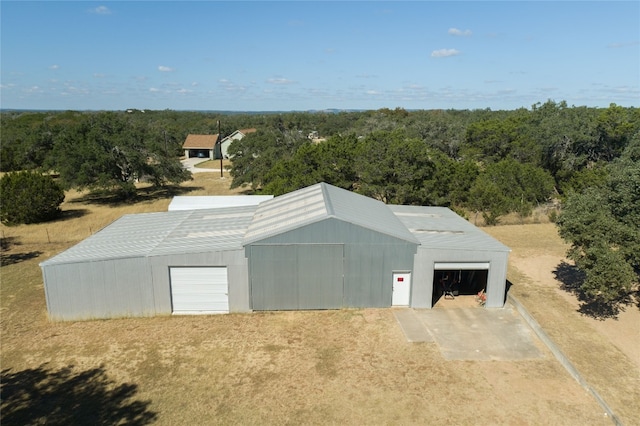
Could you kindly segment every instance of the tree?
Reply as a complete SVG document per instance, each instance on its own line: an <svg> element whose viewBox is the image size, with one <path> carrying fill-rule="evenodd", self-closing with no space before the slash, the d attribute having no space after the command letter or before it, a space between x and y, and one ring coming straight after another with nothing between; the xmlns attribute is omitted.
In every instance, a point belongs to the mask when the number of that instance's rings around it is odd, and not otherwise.
<svg viewBox="0 0 640 426"><path fill-rule="evenodd" d="M7 225L37 223L54 219L61 214L60 205L64 199L64 192L52 178L36 172L25 171L23 172L11 172L3 176L0 180L0 198L2 202L0 206L0 220Z"/></svg>
<svg viewBox="0 0 640 426"><path fill-rule="evenodd" d="M167 183L179 183L187 180L191 177L190 173L181 166L177 157L168 155L166 147L160 140L163 134L149 135L145 127L128 119L121 114L109 112L87 115L77 124L58 134L51 154L48 158L47 166L59 173L61 180L66 187L93 188L118 188L125 197L135 195L135 182L146 179L157 185L163 185Z"/></svg>
<svg viewBox="0 0 640 426"><path fill-rule="evenodd" d="M441 178L442 186L447 190L447 204L455 206L463 206L468 204L469 200L469 193L480 172L478 165L472 161L467 160L465 161L452 161L446 164L446 170L448 174Z"/></svg>
<svg viewBox="0 0 640 426"><path fill-rule="evenodd" d="M464 143L460 150L461 155L466 158L491 163L510 158L523 162L538 164L541 156L541 148L536 144L529 131L530 125L530 118L529 113L523 110L519 110L512 113L503 119L493 119L480 121L470 124L467 129Z"/></svg>
<svg viewBox="0 0 640 426"><path fill-rule="evenodd" d="M424 205L434 204L435 195L427 189L436 177L437 168L435 163L432 159L433 154L425 143L418 139L407 137L403 129L391 132L385 131L375 131L362 140L358 157L355 163L357 178L356 191L386 203Z"/></svg>
<svg viewBox="0 0 640 426"><path fill-rule="evenodd" d="M635 157L639 138L636 134L635 142L628 147L623 157L615 161L607 168L608 176L604 185L587 188L584 192L572 194L568 197L558 221L559 232L561 237L571 244L568 255L585 274L585 278L579 287L589 300L605 304L615 304L626 298L640 277L640 164Z"/></svg>
<svg viewBox="0 0 640 426"><path fill-rule="evenodd" d="M354 162L358 152L358 141L354 134L343 137L339 136L330 137L327 141L317 144L307 144L300 146L292 158L279 160L266 174L264 180L264 192L271 194L278 195L293 191L320 182L325 182L346 189L352 190L356 181L356 174L354 166Z"/></svg>
<svg viewBox="0 0 640 426"><path fill-rule="evenodd" d="M535 205L545 201L550 197L554 188L553 179L547 171L530 164L522 164L512 158L488 165L471 187L469 205L477 211L481 211L488 224L496 224L500 216L510 212L516 212L522 217L528 216Z"/></svg>
<svg viewBox="0 0 640 426"><path fill-rule="evenodd" d="M301 145L310 142L299 132L286 130L283 123L277 121L276 124L281 130L265 129L260 129L256 132L248 135L240 140L234 140L227 149L232 160L231 174L233 178L230 188L249 186L253 189L261 188L265 183L265 177L278 161L290 159Z"/></svg>

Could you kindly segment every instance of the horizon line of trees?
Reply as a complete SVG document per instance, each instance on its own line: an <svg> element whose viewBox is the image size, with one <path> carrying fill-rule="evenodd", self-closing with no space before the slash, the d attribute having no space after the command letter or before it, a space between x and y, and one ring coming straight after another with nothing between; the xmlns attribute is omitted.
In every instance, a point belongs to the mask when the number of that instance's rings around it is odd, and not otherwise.
<svg viewBox="0 0 640 426"><path fill-rule="evenodd" d="M165 111L73 112L1 112L0 171L43 170L57 172L64 188L119 188L125 196L134 192L133 182L144 179L158 185L179 183L190 178L178 162L183 141L189 133L209 134L218 132L217 123L221 121L223 136L241 128L256 127L258 131L230 144L232 187L250 186L253 190L278 195L322 180L387 202L415 204L434 204L482 212L489 223L496 223L501 215L514 211L526 216L533 205L547 201L552 196L562 198L603 181L607 175L604 166L619 157L640 129L640 109L622 107L612 104L607 108L568 107L566 103L550 101L511 111L471 110L439 110L407 111L402 108L352 112L275 113L242 115ZM315 145L306 137L312 130L328 140Z"/></svg>

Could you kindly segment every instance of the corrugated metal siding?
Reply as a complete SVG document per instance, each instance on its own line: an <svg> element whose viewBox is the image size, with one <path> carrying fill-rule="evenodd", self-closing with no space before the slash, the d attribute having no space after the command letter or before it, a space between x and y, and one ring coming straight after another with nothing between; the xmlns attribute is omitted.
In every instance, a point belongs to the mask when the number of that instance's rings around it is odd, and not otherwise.
<svg viewBox="0 0 640 426"><path fill-rule="evenodd" d="M345 246L345 307L390 307L392 300L392 271L413 271L413 260L416 249L415 245L406 242L395 244L350 244Z"/></svg>
<svg viewBox="0 0 640 426"><path fill-rule="evenodd" d="M169 270L170 266L226 266L228 270L229 290L229 312L249 312L250 308L247 260L244 256L244 249L217 252L188 253L142 258L137 258L49 265L43 268L47 306L51 319L56 320L75 320L105 318L124 316L143 316L171 314L171 300Z"/></svg>
<svg viewBox="0 0 640 426"><path fill-rule="evenodd" d="M339 292L341 301L339 307L387 307L391 305L392 287L392 271L397 270L412 271L413 261L417 245L389 235L376 232L332 217L266 238L259 243L247 245L247 255L252 266L256 252L252 249L257 245L264 245L266 252L280 245L288 247L319 246L326 244L344 244L344 289ZM293 291L287 284L292 272L280 264L278 259L258 261L265 264L273 263L269 268L265 267L264 271L250 267L252 299L266 297L281 298ZM309 274L316 274L321 278L329 275L329 268L315 268L312 257L307 261L303 261L292 247L292 253L282 258L290 259L295 258L300 262L310 266ZM280 285L286 289L281 292L273 290L264 296L261 289L255 289L254 280L261 280L263 275L268 275L274 286ZM331 304L326 303L324 308L334 308L336 301ZM269 309L276 309L276 300L271 304ZM270 255L260 251L260 255L266 258ZM262 305L258 308L254 302L253 309L263 309ZM326 285L324 290L334 288ZM286 306L296 306L292 303Z"/></svg>
<svg viewBox="0 0 640 426"><path fill-rule="evenodd" d="M487 299L485 306L490 308L503 307L505 300L505 292L508 252L496 251L492 252L487 251L450 250L446 248L436 249L438 248L419 247L416 256L413 280L412 307L417 308L432 308L434 269L436 262L488 262L490 265L488 274L486 291Z"/></svg>
<svg viewBox="0 0 640 426"><path fill-rule="evenodd" d="M153 278L155 301L155 307L157 314L171 314L171 308L169 268L183 266L187 267L202 266L226 266L229 286L229 312L250 312L248 273L248 262L244 255L244 249L223 251L195 253L183 253L151 257L149 261Z"/></svg>
<svg viewBox="0 0 640 426"><path fill-rule="evenodd" d="M488 275L486 292L487 296L486 307L503 307L505 299L505 292L507 261L510 249L449 209L442 207L431 207L390 205L389 207L421 243L416 254L413 281L412 306L416 308L428 308L432 307L434 268L435 262L489 262L490 266Z"/></svg>
<svg viewBox="0 0 640 426"><path fill-rule="evenodd" d="M151 276L146 259L125 259L121 260L52 265L44 270L48 310L51 318L55 320L71 320L118 317L123 316L147 316L156 314Z"/></svg>
<svg viewBox="0 0 640 426"><path fill-rule="evenodd" d="M343 279L343 246L334 244L314 245L294 244L296 245L253 245L249 248L250 258L252 307L255 310L335 309L342 307Z"/></svg>

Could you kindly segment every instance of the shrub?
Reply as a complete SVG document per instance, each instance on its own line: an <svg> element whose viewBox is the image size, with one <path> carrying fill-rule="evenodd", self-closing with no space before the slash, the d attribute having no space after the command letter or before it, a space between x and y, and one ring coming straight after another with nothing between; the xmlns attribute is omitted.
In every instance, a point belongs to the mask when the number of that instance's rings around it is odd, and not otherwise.
<svg viewBox="0 0 640 426"><path fill-rule="evenodd" d="M50 177L34 172L24 171L8 173L0 179L0 219L3 223L8 225L36 223L51 220L59 216L61 212L59 205L64 201L64 192L58 184Z"/></svg>

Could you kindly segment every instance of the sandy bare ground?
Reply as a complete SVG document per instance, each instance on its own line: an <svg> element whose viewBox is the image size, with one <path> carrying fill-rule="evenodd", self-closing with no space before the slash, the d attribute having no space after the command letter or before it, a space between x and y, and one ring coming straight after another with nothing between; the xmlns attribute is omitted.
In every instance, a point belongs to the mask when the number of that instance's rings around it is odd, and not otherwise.
<svg viewBox="0 0 640 426"><path fill-rule="evenodd" d="M512 248L509 277L514 284L511 290L541 324L586 379L620 416L625 424L640 424L640 358L640 309L634 305L628 305L616 318L598 319L579 313L580 303L575 295L563 289L554 272L564 263L570 263L565 257L567 246L559 237L553 223L532 225L513 225L483 228L484 230Z"/></svg>

